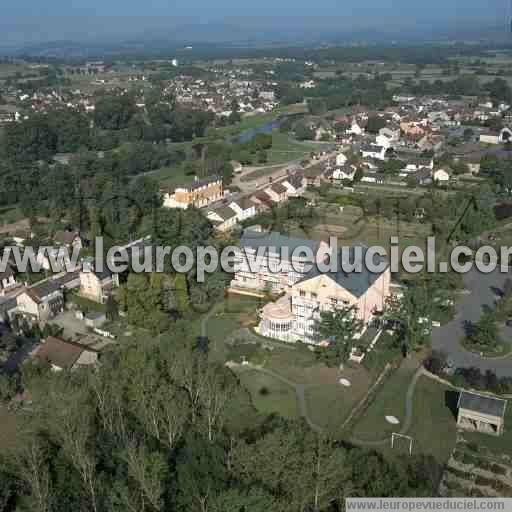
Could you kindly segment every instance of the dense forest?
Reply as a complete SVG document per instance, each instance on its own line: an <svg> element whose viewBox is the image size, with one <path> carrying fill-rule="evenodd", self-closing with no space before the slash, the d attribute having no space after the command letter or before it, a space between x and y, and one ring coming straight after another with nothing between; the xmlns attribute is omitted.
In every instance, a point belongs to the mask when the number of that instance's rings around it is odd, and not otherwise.
<svg viewBox="0 0 512 512"><path fill-rule="evenodd" d="M0 455L0 512L54 512L65 510L102 512L124 510L136 512L157 511L215 512L274 511L286 512L341 511L346 496L434 496L440 469L433 459L422 457L387 459L377 453L334 441L326 435L316 435L303 423L293 423L277 417L260 415L253 408L247 394L231 371L208 361L208 355L196 347L186 322L179 322L171 335L152 338L104 353L99 370L57 374L42 366L25 366L21 384L32 392L33 406L21 414L23 425L16 448Z"/></svg>

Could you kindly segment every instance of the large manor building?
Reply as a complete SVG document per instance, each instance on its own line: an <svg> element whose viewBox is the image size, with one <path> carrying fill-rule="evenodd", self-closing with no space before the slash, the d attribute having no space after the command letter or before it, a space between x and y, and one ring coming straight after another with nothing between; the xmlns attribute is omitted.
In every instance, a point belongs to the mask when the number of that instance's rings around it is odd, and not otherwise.
<svg viewBox="0 0 512 512"><path fill-rule="evenodd" d="M223 199L224 195L222 178L217 176L214 176L201 180L196 177L192 183L180 186L172 190L163 190L163 207L185 209L191 207L202 208Z"/></svg>
<svg viewBox="0 0 512 512"><path fill-rule="evenodd" d="M278 255L283 247L287 247L291 256L298 247L309 247L316 259L321 249L326 254L330 254L330 247L323 242L316 242L289 238L277 233L269 234L246 232L242 239L238 261L242 263L231 284L231 290L242 293L268 291L281 296L277 301L266 305L261 311L258 331L264 336L288 342L301 342L316 344L326 340L319 340L315 328L322 312L344 307L356 306L357 316L365 326L369 325L376 315L384 309L386 299L390 294L391 275L389 265L379 256L374 255L374 264L382 264L384 271L377 273L371 272L365 268L364 261L368 248L360 247L358 251L353 246L347 253L351 264L357 262L358 257L362 259L361 272L344 273L340 266L344 255L341 250L338 255L338 271L323 273L319 271L314 259L296 257L280 260ZM269 271L276 268L279 263L282 269L276 273Z"/></svg>

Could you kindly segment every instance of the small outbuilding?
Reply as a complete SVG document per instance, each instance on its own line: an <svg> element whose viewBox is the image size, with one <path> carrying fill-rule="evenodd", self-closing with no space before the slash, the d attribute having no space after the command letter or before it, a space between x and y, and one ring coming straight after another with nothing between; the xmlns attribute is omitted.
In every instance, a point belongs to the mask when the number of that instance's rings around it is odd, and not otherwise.
<svg viewBox="0 0 512 512"><path fill-rule="evenodd" d="M107 322L106 314L101 312L97 312L93 311L88 313L84 316L85 325L93 329L96 328L100 328Z"/></svg>
<svg viewBox="0 0 512 512"><path fill-rule="evenodd" d="M502 399L478 394L472 392L462 391L459 396L457 425L462 429L474 431L498 436L502 435L504 428L504 421L507 401Z"/></svg>

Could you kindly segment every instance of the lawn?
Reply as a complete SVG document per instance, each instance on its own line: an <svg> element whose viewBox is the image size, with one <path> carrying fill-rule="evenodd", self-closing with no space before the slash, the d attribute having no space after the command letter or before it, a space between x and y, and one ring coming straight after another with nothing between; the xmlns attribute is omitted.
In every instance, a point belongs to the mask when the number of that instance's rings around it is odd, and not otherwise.
<svg viewBox="0 0 512 512"><path fill-rule="evenodd" d="M162 186L170 188L189 183L193 182L194 176L190 175L186 175L182 167L164 167L155 171L148 173L148 176L152 179L158 182Z"/></svg>
<svg viewBox="0 0 512 512"><path fill-rule="evenodd" d="M416 370L416 365L411 364L404 365L394 372L389 379L385 381L381 388L373 398L368 408L362 417L355 425L352 432L353 436L362 441L375 441L383 439L400 430L401 425L393 425L387 422L385 416L395 416L402 423L405 418L405 400L407 389Z"/></svg>
<svg viewBox="0 0 512 512"><path fill-rule="evenodd" d="M312 143L302 143L296 142L290 139L289 134L276 131L272 132L272 148L267 151L268 159L268 164L277 164L295 160L299 160L303 158L312 151L317 151L322 148Z"/></svg>
<svg viewBox="0 0 512 512"><path fill-rule="evenodd" d="M5 406L0 404L0 450L4 452L15 445L18 439L17 435L19 427L19 420L14 412L9 411Z"/></svg>
<svg viewBox="0 0 512 512"><path fill-rule="evenodd" d="M451 388L424 376L418 380L415 392L413 421L408 434L414 439L413 453L423 453L433 455L439 463L443 463L447 461L455 447L457 434L456 419L452 411L454 402L450 399L455 393Z"/></svg>
<svg viewBox="0 0 512 512"><path fill-rule="evenodd" d="M261 305L259 299L254 297L231 294L222 303L218 305L206 324L206 334L210 340L210 359L217 361L224 362L228 359L230 348L225 342L229 336L241 328L250 325L256 321L256 309ZM198 320L196 323L200 324L202 320Z"/></svg>
<svg viewBox="0 0 512 512"><path fill-rule="evenodd" d="M81 296L76 293L72 292L66 297L69 301L75 304L84 312L88 312L90 311L104 313L106 312L106 305L93 301Z"/></svg>
<svg viewBox="0 0 512 512"><path fill-rule="evenodd" d="M454 392L451 387L442 384L422 375L417 383L414 396L412 423L406 434L413 438L413 454L424 454L433 455L439 463L443 464L448 460L456 443L457 428L454 412ZM396 455L397 449L391 451L390 442L392 432L399 433L403 427L403 423L405 416L405 399L407 391L415 370L414 364L399 368L384 385L374 398L365 414L355 426L352 435L362 441L376 441L387 438L389 442L381 446L385 453ZM392 425L386 421L385 416L395 416L401 421L400 425Z"/></svg>
<svg viewBox="0 0 512 512"><path fill-rule="evenodd" d="M259 412L268 414L275 413L290 419L295 419L299 417L296 395L294 389L273 377L254 370L249 370L238 373L241 382L250 393L254 405Z"/></svg>
<svg viewBox="0 0 512 512"><path fill-rule="evenodd" d="M351 368L347 366L341 374L336 370L331 370L331 377L329 381L318 385L314 385L306 389L305 394L308 410L310 417L314 423L324 428L335 436L340 432L340 427L357 403L359 403L365 395L373 382L372 374L362 367L357 367ZM345 387L338 383L340 375L351 382L351 387Z"/></svg>

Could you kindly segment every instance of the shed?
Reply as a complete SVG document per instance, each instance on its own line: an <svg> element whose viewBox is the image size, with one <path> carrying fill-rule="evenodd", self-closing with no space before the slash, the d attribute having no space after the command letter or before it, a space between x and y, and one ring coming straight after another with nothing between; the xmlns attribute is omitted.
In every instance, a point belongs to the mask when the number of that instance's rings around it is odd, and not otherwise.
<svg viewBox="0 0 512 512"><path fill-rule="evenodd" d="M458 418L457 423L460 428L499 436L503 433L505 413L507 404L506 400L484 395L478 394L472 392L462 391L459 396L458 407Z"/></svg>

